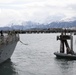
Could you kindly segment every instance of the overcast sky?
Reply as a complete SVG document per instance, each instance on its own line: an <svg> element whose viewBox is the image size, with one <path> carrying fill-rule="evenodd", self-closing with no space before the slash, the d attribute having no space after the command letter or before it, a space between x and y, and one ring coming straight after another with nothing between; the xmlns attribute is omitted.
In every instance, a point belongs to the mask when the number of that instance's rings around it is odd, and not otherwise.
<svg viewBox="0 0 76 75"><path fill-rule="evenodd" d="M64 20L66 21L76 19L76 0L0 0L0 26L4 26L14 22L15 23L21 23L23 21L30 21L44 23L48 23L54 21L64 21Z"/></svg>

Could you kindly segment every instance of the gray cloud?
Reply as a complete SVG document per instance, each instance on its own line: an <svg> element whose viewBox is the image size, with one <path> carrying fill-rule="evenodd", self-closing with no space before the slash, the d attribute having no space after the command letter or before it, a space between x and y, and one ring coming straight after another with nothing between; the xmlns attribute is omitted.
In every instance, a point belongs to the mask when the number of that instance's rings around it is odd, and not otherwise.
<svg viewBox="0 0 76 75"><path fill-rule="evenodd" d="M71 4L66 7L70 10L76 11L76 4Z"/></svg>

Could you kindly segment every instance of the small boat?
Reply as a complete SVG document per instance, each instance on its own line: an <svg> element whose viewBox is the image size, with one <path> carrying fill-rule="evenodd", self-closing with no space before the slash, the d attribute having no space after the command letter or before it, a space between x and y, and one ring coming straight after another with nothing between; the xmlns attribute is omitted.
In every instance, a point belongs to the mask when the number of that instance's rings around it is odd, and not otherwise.
<svg viewBox="0 0 76 75"><path fill-rule="evenodd" d="M63 31L60 36L57 36L57 40L60 40L60 51L58 52L54 52L54 56L55 54L57 58L72 59L75 59L76 61L76 54L73 50L73 37L71 33L71 35L67 35L66 33L66 29L64 33ZM70 45L69 47L68 40L70 40ZM66 51L65 49L66 47Z"/></svg>
<svg viewBox="0 0 76 75"><path fill-rule="evenodd" d="M66 59L71 59L74 60L72 59L76 60L76 54L71 55L73 54L68 54L56 52L53 53L56 55L57 58L63 59L61 58Z"/></svg>

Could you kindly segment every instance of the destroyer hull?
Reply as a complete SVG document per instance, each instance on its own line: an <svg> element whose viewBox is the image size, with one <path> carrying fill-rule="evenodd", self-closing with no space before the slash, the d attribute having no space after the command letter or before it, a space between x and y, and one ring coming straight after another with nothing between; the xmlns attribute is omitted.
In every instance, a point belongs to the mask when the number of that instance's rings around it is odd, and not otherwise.
<svg viewBox="0 0 76 75"><path fill-rule="evenodd" d="M4 62L8 59L10 58L14 51L17 43L17 41L14 42L7 45L5 45L1 48L0 49L0 63Z"/></svg>
<svg viewBox="0 0 76 75"><path fill-rule="evenodd" d="M56 57L61 59L64 58L62 59L67 59L76 60L76 55L67 54L55 52L54 55L56 55Z"/></svg>

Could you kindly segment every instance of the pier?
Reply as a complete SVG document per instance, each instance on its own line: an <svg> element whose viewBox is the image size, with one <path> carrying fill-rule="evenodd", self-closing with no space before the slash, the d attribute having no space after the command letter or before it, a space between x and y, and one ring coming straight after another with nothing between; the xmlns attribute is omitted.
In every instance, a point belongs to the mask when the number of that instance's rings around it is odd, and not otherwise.
<svg viewBox="0 0 76 75"><path fill-rule="evenodd" d="M76 29L71 29L59 28L50 28L48 29L33 29L21 30L12 30L16 32L15 33L27 34L38 33L58 33L65 32L65 29L67 33L75 33L76 31ZM3 31L6 33L8 33L8 31Z"/></svg>

